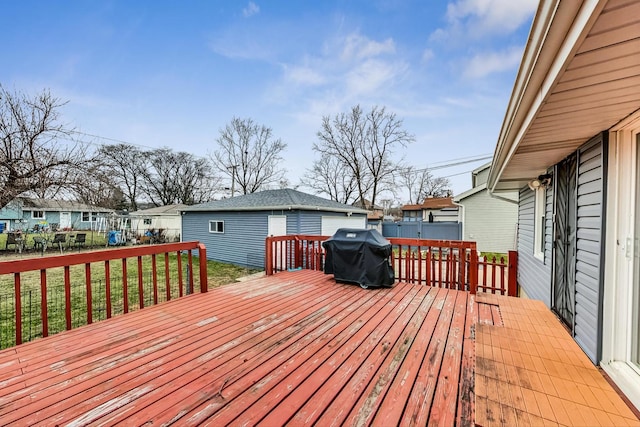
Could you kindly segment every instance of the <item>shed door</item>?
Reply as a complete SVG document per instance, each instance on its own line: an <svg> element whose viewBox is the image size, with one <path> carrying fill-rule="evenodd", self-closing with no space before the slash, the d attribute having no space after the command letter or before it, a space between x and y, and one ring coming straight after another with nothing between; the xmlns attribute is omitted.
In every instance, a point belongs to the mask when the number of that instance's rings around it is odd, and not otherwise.
<svg viewBox="0 0 640 427"><path fill-rule="evenodd" d="M270 215L268 218L268 236L282 236L287 234L287 216L282 216Z"/></svg>
<svg viewBox="0 0 640 427"><path fill-rule="evenodd" d="M555 233L554 248L554 278L552 307L564 322L573 330L575 309L576 277L576 230L577 214L576 210L577 198L576 178L577 156L574 154L563 161L556 167L555 216L554 225Z"/></svg>
<svg viewBox="0 0 640 427"><path fill-rule="evenodd" d="M344 215L346 216L323 216L321 226L321 236L331 236L340 228L349 228L366 229L366 217L363 216L359 217L351 217Z"/></svg>

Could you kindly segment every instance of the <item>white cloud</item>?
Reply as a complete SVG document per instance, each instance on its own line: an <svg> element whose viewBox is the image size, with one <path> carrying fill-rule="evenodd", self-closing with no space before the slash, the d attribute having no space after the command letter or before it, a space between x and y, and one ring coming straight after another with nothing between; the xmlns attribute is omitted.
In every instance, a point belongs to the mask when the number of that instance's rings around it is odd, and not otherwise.
<svg viewBox="0 0 640 427"><path fill-rule="evenodd" d="M314 86L320 85L326 82L326 77L321 73L308 66L294 66L290 67L285 65L285 79L295 84Z"/></svg>
<svg viewBox="0 0 640 427"><path fill-rule="evenodd" d="M332 39L325 42L321 53L315 56L307 55L287 64L283 64L284 76L279 88L275 88L274 94L283 95L290 97L300 97L300 91L305 90L305 86L328 90L337 87L341 88L338 95L333 94L324 96L339 97L346 99L374 94L382 88L390 87L393 81L405 72L408 67L406 63L395 55L395 42L391 39L380 41L371 39L355 31L345 36ZM298 92L294 93L292 86L297 87ZM306 92L305 97L313 96Z"/></svg>
<svg viewBox="0 0 640 427"><path fill-rule="evenodd" d="M447 11L447 18L451 27L456 28L461 26L468 32L475 36L481 36L489 34L507 34L513 32L529 19L529 18L535 11L538 4L538 0L458 0L448 4Z"/></svg>
<svg viewBox="0 0 640 427"><path fill-rule="evenodd" d="M519 46L509 48L501 52L490 52L474 55L469 61L463 74L466 77L475 79L484 77L492 73L501 72L517 67L520 62L523 48Z"/></svg>
<svg viewBox="0 0 640 427"><path fill-rule="evenodd" d="M253 2L251 0L246 7L242 9L243 16L246 18L254 15L259 13L260 11L260 7Z"/></svg>
<svg viewBox="0 0 640 427"><path fill-rule="evenodd" d="M393 39L387 39L381 42L369 39L357 33L352 33L344 39L341 57L344 61L359 60L374 57L384 54L391 54L395 53L395 44Z"/></svg>
<svg viewBox="0 0 640 427"><path fill-rule="evenodd" d="M399 71L394 64L372 59L363 62L348 72L346 76L347 91L351 96L368 95L374 94L382 88L390 84Z"/></svg>

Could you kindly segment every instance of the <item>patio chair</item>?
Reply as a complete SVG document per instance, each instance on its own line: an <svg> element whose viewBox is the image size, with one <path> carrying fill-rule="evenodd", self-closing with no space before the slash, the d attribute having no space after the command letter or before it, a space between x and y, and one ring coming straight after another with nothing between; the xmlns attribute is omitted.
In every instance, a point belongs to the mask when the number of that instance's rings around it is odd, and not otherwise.
<svg viewBox="0 0 640 427"><path fill-rule="evenodd" d="M10 245L14 245L14 249L17 249L21 241L19 237L19 233L9 232L7 234L7 239L5 245L5 250L8 249L9 244Z"/></svg>
<svg viewBox="0 0 640 427"><path fill-rule="evenodd" d="M60 250L61 253L63 249L63 246L66 242L66 234L62 233L56 233L54 237L52 244L53 245L57 244Z"/></svg>
<svg viewBox="0 0 640 427"><path fill-rule="evenodd" d="M86 242L86 233L79 233L75 235L74 245L77 247L84 246Z"/></svg>
<svg viewBox="0 0 640 427"><path fill-rule="evenodd" d="M38 236L34 236L33 239L33 249L35 250L39 250L43 253L45 251L48 243L48 241L46 238Z"/></svg>

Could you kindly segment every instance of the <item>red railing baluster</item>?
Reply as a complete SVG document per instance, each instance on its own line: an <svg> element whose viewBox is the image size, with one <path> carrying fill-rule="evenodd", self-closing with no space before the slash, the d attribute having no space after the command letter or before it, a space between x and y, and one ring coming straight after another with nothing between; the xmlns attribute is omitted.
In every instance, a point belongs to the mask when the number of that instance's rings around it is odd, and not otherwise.
<svg viewBox="0 0 640 427"><path fill-rule="evenodd" d="M166 300L169 301L171 300L171 289L170 284L169 263L169 254L165 252L164 257L164 266L165 278L166 296Z"/></svg>
<svg viewBox="0 0 640 427"><path fill-rule="evenodd" d="M105 284L106 306L106 312L107 310L106 317L111 319L112 313L111 290L110 261L105 259Z"/></svg>
<svg viewBox="0 0 640 427"><path fill-rule="evenodd" d="M192 252L190 249L187 254L188 262L188 271L189 279L188 277L189 282L193 288L194 273L193 275L193 257Z"/></svg>
<svg viewBox="0 0 640 427"><path fill-rule="evenodd" d="M128 289L127 266L127 259L123 257L122 262L122 275L123 297L123 312L128 314L129 308L128 293Z"/></svg>
<svg viewBox="0 0 640 427"><path fill-rule="evenodd" d="M92 297L91 274L91 264L86 262L85 267L85 281L86 287L87 309L87 323L90 324L93 322L92 311Z"/></svg>
<svg viewBox="0 0 640 427"><path fill-rule="evenodd" d="M143 275L142 256L138 256L137 259L137 269L138 287L138 291L139 307L140 309L144 308L144 293L143 286L144 284Z"/></svg>
<svg viewBox="0 0 640 427"><path fill-rule="evenodd" d="M158 304L158 293L157 272L157 259L156 254L152 254L151 256L152 264L152 282L154 298L154 304Z"/></svg>
<svg viewBox="0 0 640 427"><path fill-rule="evenodd" d="M70 266L64 266L64 282L65 304L65 318L66 330L71 330L72 326L71 311L71 294L70 271Z"/></svg>
<svg viewBox="0 0 640 427"><path fill-rule="evenodd" d="M47 282L46 269L40 270L41 306L42 335L44 337L48 337L48 312L47 301L46 286Z"/></svg>
<svg viewBox="0 0 640 427"><path fill-rule="evenodd" d="M16 326L15 334L16 340L16 344L22 344L22 317L21 294L21 283L20 272L15 272L14 275L15 308L16 318L15 324Z"/></svg>
<svg viewBox="0 0 640 427"><path fill-rule="evenodd" d="M508 254L508 295L513 297L517 296L517 273L518 255L517 251L509 251Z"/></svg>
<svg viewBox="0 0 640 427"><path fill-rule="evenodd" d="M206 248L202 243L197 245L199 256L199 268L200 288L200 292L204 293L208 292L208 282L207 265Z"/></svg>
<svg viewBox="0 0 640 427"><path fill-rule="evenodd" d="M184 283L182 269L182 252L180 251L176 251L177 266L178 272L178 281L179 293L179 297L183 297L183 289Z"/></svg>

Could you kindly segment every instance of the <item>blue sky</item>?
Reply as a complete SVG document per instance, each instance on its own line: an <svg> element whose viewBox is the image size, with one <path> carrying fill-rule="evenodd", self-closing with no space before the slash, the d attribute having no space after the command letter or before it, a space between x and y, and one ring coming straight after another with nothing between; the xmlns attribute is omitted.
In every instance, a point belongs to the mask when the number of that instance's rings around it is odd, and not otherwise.
<svg viewBox="0 0 640 427"><path fill-rule="evenodd" d="M405 129L416 136L416 142L397 154L416 167L438 167L457 159L492 154L537 4L536 0L481 0L247 1L45 1L24 0L3 2L3 50L0 61L0 85L34 94L45 88L68 103L63 110L63 120L83 132L148 147L168 147L206 157L214 148L218 132L233 116L250 118L273 129L274 134L288 144L284 164L293 185L313 161L312 147L323 116L345 112L358 103L366 109L374 105L384 106L403 120ZM482 161L433 171L438 176L458 175L481 165ZM455 194L470 188L469 173L450 177Z"/></svg>

